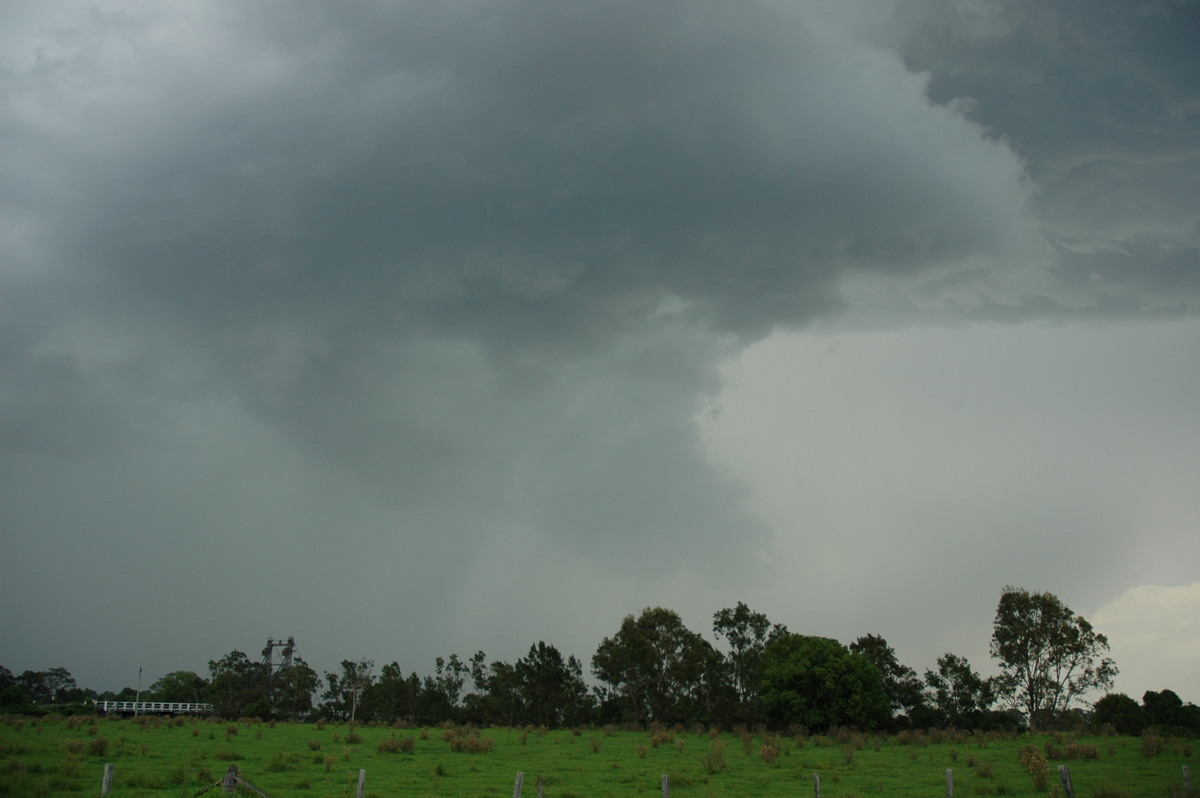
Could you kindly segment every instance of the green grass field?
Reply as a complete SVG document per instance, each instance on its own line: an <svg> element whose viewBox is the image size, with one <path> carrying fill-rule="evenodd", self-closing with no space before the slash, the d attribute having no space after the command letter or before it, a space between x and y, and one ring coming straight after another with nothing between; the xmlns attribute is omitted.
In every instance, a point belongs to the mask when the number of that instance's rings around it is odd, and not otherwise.
<svg viewBox="0 0 1200 798"><path fill-rule="evenodd" d="M669 775L671 796L814 796L814 775L819 775L822 796L946 796L946 769L953 769L954 796L1061 796L1057 765L1068 765L1077 797L1183 796L1183 767L1192 763L1197 743L1185 739L1108 737L971 735L954 733L877 736L855 734L797 737L726 733L715 736L701 729L649 732L591 729L549 732L535 729L397 729L380 727L150 718L128 719L8 717L0 720L0 796L99 796L105 763L114 763L113 797L190 796L220 780L232 763L245 779L273 798L355 795L360 768L366 771L366 796L512 796L517 771L524 772L523 796L536 796L539 777L546 796L588 798L661 794L661 775ZM1039 790L1022 762L1021 749L1032 744L1046 762L1047 781ZM223 794L219 786L206 795Z"/></svg>

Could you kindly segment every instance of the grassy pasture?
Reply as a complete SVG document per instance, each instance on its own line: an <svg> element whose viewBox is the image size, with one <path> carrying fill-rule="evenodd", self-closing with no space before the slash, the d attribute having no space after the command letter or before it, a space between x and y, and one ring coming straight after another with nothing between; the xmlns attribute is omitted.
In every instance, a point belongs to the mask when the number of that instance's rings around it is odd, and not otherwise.
<svg viewBox="0 0 1200 798"><path fill-rule="evenodd" d="M237 765L245 779L273 797L355 796L359 769L366 769L366 796L512 796L516 771L525 772L523 796L536 796L539 776L550 798L661 795L661 774L669 774L672 796L813 796L814 774L819 774L822 796L945 796L947 767L953 769L955 796L1060 796L1057 765L1068 765L1077 797L1183 797L1182 767L1193 763L1197 742L1173 739L1107 737L970 735L955 733L873 736L843 732L828 736L712 734L702 729L640 732L597 729L550 731L531 729L401 729L342 725L239 723L203 719L0 718L0 796L98 796L105 763L115 764L112 797L189 796L221 779L230 763ZM1022 762L1021 749L1032 744L1045 761L1049 777L1040 790ZM1193 790L1200 788L1200 773L1194 774Z"/></svg>

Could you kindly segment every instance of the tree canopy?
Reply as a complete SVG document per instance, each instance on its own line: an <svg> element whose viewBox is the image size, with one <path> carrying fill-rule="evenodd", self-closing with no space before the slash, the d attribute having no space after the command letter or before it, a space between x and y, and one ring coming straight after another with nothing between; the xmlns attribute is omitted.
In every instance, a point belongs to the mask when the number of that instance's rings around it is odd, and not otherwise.
<svg viewBox="0 0 1200 798"><path fill-rule="evenodd" d="M891 714L891 703L885 691L880 673L865 657L854 653L835 639L785 633L767 645L764 657L760 692L767 718L778 726L801 724L813 730L824 730L834 726L849 726L865 729L875 729L885 724Z"/></svg>
<svg viewBox="0 0 1200 798"><path fill-rule="evenodd" d="M1025 712L1031 728L1047 727L1071 707L1072 702L1091 691L1110 687L1117 670L1114 660L1106 656L1109 646L1105 636L1094 631L1088 620L1076 614L1053 594L1008 587L1002 593L995 616L990 652L999 662L1001 673L995 682L999 693L1013 706Z"/></svg>

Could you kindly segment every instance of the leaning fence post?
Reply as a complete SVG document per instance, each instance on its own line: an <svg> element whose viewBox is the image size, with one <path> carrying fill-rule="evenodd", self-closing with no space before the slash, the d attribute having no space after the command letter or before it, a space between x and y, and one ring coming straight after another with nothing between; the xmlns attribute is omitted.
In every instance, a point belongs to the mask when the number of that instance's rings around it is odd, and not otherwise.
<svg viewBox="0 0 1200 798"><path fill-rule="evenodd" d="M366 769L360 769L358 778L356 798L363 798L366 774Z"/></svg>
<svg viewBox="0 0 1200 798"><path fill-rule="evenodd" d="M814 790L815 798L821 798L820 781L819 774L814 772Z"/></svg>
<svg viewBox="0 0 1200 798"><path fill-rule="evenodd" d="M670 798L669 774L662 774L661 779L662 798Z"/></svg>
<svg viewBox="0 0 1200 798"><path fill-rule="evenodd" d="M1058 768L1060 778L1066 798L1074 798L1075 796L1070 776L1069 769L1066 765L1059 765Z"/></svg>
<svg viewBox="0 0 1200 798"><path fill-rule="evenodd" d="M1185 796L1191 798L1192 794L1189 766L1187 765L1182 765L1182 772L1185 791Z"/></svg>
<svg viewBox="0 0 1200 798"><path fill-rule="evenodd" d="M945 773L946 777L946 794L947 798L953 798L954 791L953 774L953 769L947 768Z"/></svg>
<svg viewBox="0 0 1200 798"><path fill-rule="evenodd" d="M513 798L520 798L524 774L522 771L517 771L513 794Z"/></svg>
<svg viewBox="0 0 1200 798"><path fill-rule="evenodd" d="M103 776L101 790L101 795L105 796L109 795L111 788L114 767L113 763L106 763ZM1185 774L1186 772L1186 765L1185 767Z"/></svg>
<svg viewBox="0 0 1200 798"><path fill-rule="evenodd" d="M235 765L230 765L227 770L223 782L223 791L227 794L231 794L235 792L238 778L238 767Z"/></svg>

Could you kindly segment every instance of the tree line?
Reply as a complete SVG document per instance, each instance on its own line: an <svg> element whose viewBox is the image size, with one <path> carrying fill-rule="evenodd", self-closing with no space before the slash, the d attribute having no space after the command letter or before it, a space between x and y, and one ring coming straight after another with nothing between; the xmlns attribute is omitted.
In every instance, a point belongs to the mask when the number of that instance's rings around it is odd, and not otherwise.
<svg viewBox="0 0 1200 798"><path fill-rule="evenodd" d="M1139 734L1148 726L1200 735L1200 709L1169 690L1145 693L1141 704L1124 695L1108 693L1092 706L1083 699L1110 688L1118 669L1108 654L1108 640L1055 596L1011 587L1004 589L996 610L990 649L1000 674L985 679L964 657L947 651L922 675L902 663L884 638L869 633L846 645L832 639L795 633L741 603L714 613L712 631L721 648L685 626L677 612L656 606L625 617L617 631L601 641L591 659L592 684L585 679L583 662L540 640L515 662L490 661L481 650L465 660L454 654L436 658L433 674L404 673L395 661L376 669L372 660L343 660L338 670L320 675L298 656L282 667L254 660L237 650L208 663L208 677L180 670L159 678L140 696L144 700L212 703L222 717L322 717L352 721L430 725L447 722L508 726L572 727L597 724L804 727L815 732L844 726L868 730L946 727L970 729L1048 729L1085 724L1108 725L1123 734ZM79 689L65 668L14 675L0 665L0 712L62 709L95 698L134 699L133 689L105 695Z"/></svg>

